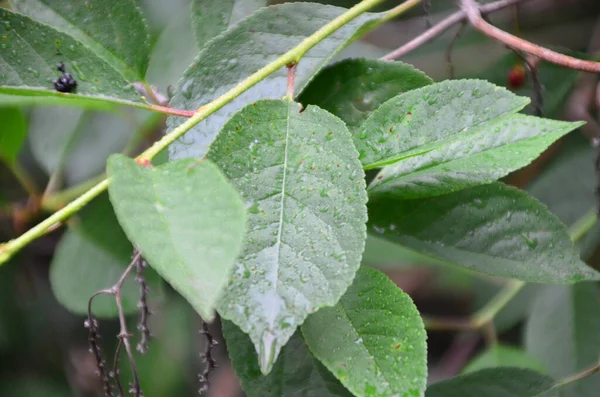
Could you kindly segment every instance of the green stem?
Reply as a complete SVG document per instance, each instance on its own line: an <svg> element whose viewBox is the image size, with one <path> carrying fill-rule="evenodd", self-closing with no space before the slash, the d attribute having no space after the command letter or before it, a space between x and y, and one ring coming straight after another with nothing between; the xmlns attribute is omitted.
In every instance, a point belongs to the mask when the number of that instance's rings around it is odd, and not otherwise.
<svg viewBox="0 0 600 397"><path fill-rule="evenodd" d="M324 39L337 30L384 0L364 0L359 3L325 25L292 49L256 72L226 93L208 104L201 107L188 119L140 155L137 159L145 159L149 160L176 140L198 123L230 102L268 76L289 63L298 63L303 55ZM105 179L88 191L19 237L4 244L0 244L0 264L5 262L21 249L35 239L45 234L48 229L55 224L63 221L75 213L94 198L107 189L110 179ZM419 2L415 0L410 0L403 10L407 9ZM400 14L396 11L394 17Z"/></svg>
<svg viewBox="0 0 600 397"><path fill-rule="evenodd" d="M47 196L42 199L41 208L45 211L55 211L66 205L68 203L75 198L81 195L105 179L106 175L102 174L92 178L82 183Z"/></svg>
<svg viewBox="0 0 600 397"><path fill-rule="evenodd" d="M575 222L569 229L569 234L573 242L578 242L596 223L598 219L597 214L596 208L593 208Z"/></svg>
<svg viewBox="0 0 600 397"><path fill-rule="evenodd" d="M510 280L497 295L496 295L481 309L472 316L471 322L474 328L480 328L484 325L491 322L495 317L516 295L525 285L524 281L516 280Z"/></svg>
<svg viewBox="0 0 600 397"><path fill-rule="evenodd" d="M10 163L6 162L8 167L15 177L19 183L28 194L29 196L34 197L39 194L38 189L34 181L27 172L18 162Z"/></svg>

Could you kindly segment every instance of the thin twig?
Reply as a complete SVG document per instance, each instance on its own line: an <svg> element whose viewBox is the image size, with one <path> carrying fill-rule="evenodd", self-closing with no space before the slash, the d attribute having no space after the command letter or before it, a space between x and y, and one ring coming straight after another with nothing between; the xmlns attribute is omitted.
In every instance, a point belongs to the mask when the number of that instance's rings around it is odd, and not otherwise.
<svg viewBox="0 0 600 397"><path fill-rule="evenodd" d="M209 390L210 385L210 381L209 377L211 373L217 366L216 360L213 356L213 349L218 343L209 331L208 324L202 319L202 326L200 330L200 334L204 335L206 340L205 345L204 352L200 355L201 359L205 366L202 372L199 376L200 387L199 388L199 394L202 394Z"/></svg>
<svg viewBox="0 0 600 397"><path fill-rule="evenodd" d="M123 397L125 395L120 379L119 373L120 371L119 366L119 362L120 350L122 346L122 339L118 339L118 343L115 352L113 364L113 368L110 374L115 379L115 383L119 392L119 396Z"/></svg>
<svg viewBox="0 0 600 397"><path fill-rule="evenodd" d="M140 291L140 299L138 303L138 307L140 310L140 315L139 322L137 327L140 332L140 340L136 348L139 352L143 354L147 352L150 335L148 324L148 318L151 313L148 306L147 297L149 290L149 288L145 280L144 271L147 266L146 260L141 259L136 262L136 275L135 279L139 285Z"/></svg>
<svg viewBox="0 0 600 397"><path fill-rule="evenodd" d="M112 289L105 289L95 292L90 298L88 302L88 317L84 324L84 325L88 330L88 341L90 345L90 352L94 355L99 376L102 383L105 397L113 397L112 387L110 381L108 373L106 371L106 363L102 356L99 340L101 337L99 331L99 324L96 318L93 317L92 312L92 307L94 298L103 294L112 294Z"/></svg>
<svg viewBox="0 0 600 397"><path fill-rule="evenodd" d="M435 25L431 28L407 43L381 58L385 60L391 60L399 58L430 41L443 33L456 24L466 20L466 14L462 11L458 11ZM480 11L483 13L491 13L527 0L502 0L481 6Z"/></svg>
<svg viewBox="0 0 600 397"><path fill-rule="evenodd" d="M558 388L582 379L584 378L600 372L600 362L590 367L585 369L579 373L575 374L564 379L556 382L552 389Z"/></svg>
<svg viewBox="0 0 600 397"><path fill-rule="evenodd" d="M533 91L532 106L534 109L534 114L540 118L543 114L543 95L542 90L543 88L540 81L536 64L529 59L526 55L515 49L511 48L511 49L523 62L527 69L532 80L532 89Z"/></svg>
<svg viewBox="0 0 600 397"><path fill-rule="evenodd" d="M287 87L286 94L289 100L293 100L294 96L294 89L295 79L297 64L296 62L293 62L286 65L287 69Z"/></svg>
<svg viewBox="0 0 600 397"><path fill-rule="evenodd" d="M460 5L472 26L484 34L505 44L515 49L531 54L548 62L572 69L577 70L595 73L600 73L600 63L596 62L579 59L562 54L540 46L510 34L496 27L485 21L482 17L479 5L475 0L460 0Z"/></svg>
<svg viewBox="0 0 600 397"><path fill-rule="evenodd" d="M456 42L460 36L466 25L466 22L463 21L448 46L446 50L446 60L450 79L455 79L455 75L454 66L452 60L452 53L454 46Z"/></svg>

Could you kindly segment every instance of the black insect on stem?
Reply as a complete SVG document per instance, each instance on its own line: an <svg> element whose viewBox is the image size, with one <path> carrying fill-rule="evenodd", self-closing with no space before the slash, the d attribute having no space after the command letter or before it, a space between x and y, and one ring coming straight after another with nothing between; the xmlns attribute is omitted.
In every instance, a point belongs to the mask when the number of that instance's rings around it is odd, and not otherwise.
<svg viewBox="0 0 600 397"><path fill-rule="evenodd" d="M63 73L59 78L53 81L53 84L56 91L66 93L70 93L74 91L77 86L77 82L71 74L66 72L65 66L62 60L57 66L57 70Z"/></svg>

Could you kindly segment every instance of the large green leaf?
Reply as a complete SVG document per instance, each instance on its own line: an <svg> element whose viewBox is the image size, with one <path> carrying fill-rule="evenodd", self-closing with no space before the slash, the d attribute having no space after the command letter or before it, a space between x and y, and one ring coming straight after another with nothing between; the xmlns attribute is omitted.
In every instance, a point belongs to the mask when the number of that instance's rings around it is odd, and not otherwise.
<svg viewBox="0 0 600 397"><path fill-rule="evenodd" d="M309 84L300 95L298 101L304 105L316 105L341 118L352 132L357 129L367 118L371 113L386 101L402 93L431 84L432 80L423 73L412 66L401 62L389 62L372 59L345 59L322 70Z"/></svg>
<svg viewBox="0 0 600 397"><path fill-rule="evenodd" d="M600 292L597 285L589 283L582 283L572 286L546 286L536 299L526 326L525 344L528 352L542 362L548 370L549 374L557 378L567 377L597 363L600 353ZM596 374L561 388L561 397L584 397L597 395L600 385L600 374Z"/></svg>
<svg viewBox="0 0 600 397"><path fill-rule="evenodd" d="M355 133L355 145L359 151L362 164L368 169L392 163L406 158L425 154L444 144L454 143L461 136L472 134L479 128L485 128L486 123L521 110L529 101L527 98L518 97L506 90L481 80L453 80L434 84L399 95L389 100L374 111ZM498 127L494 125L488 133L492 133Z"/></svg>
<svg viewBox="0 0 600 397"><path fill-rule="evenodd" d="M207 43L180 81L171 102L172 107L180 109L195 109L213 100L229 90L261 68L295 46L328 22L344 12L342 8L310 3L286 3L260 9L225 32ZM213 115L193 128L169 148L171 158L203 156L217 133L233 113L253 101L264 98L278 99L286 95L287 75L285 67L261 81ZM339 29L323 40L304 56L298 65L295 81L295 89L298 94L319 69L325 66L334 54L351 40L356 33L368 22L377 18L377 14L363 14ZM169 117L168 125L171 130L185 120L179 117Z"/></svg>
<svg viewBox="0 0 600 397"><path fill-rule="evenodd" d="M236 323L243 331L249 334L259 353L260 365L264 373L268 373L280 350L308 314L322 307L334 305L350 284L359 266L365 240L366 198L363 172L349 132L341 120L319 108L310 106L300 113L299 104L285 101L262 100L245 107L226 124L211 147L208 157L217 163L241 193L249 212L249 231L245 248L219 307L221 316Z"/></svg>
<svg viewBox="0 0 600 397"><path fill-rule="evenodd" d="M24 97L33 97L43 103L68 103L76 104L81 100L86 105L93 104L101 99L127 103L127 101L140 101L140 97L132 86L107 62L96 55L82 43L65 34L22 15L0 8L0 37L2 37L0 56L0 93L14 95L17 102L22 101ZM77 94L68 94L56 92L51 82L62 74L55 69L59 61L64 62L68 71L77 79ZM3 103L9 99L4 97Z"/></svg>
<svg viewBox="0 0 600 397"><path fill-rule="evenodd" d="M579 127L582 123L572 123L538 118L522 115L512 115L484 124L480 124L455 135L451 142L445 141L426 144L421 154L410 155L396 163L383 168L370 185L369 192L373 195L390 195L408 199L440 195L469 187L492 182L528 164L536 158L551 144L565 134Z"/></svg>
<svg viewBox="0 0 600 397"><path fill-rule="evenodd" d="M456 377L449 380L434 384L427 389L425 397L532 397L545 392L551 389L554 383L553 379L528 369L508 368L500 368L496 369L487 369L469 374ZM543 396L549 396L547 393Z"/></svg>
<svg viewBox="0 0 600 397"><path fill-rule="evenodd" d="M129 81L136 81L143 80L148 62L150 51L149 36L147 26L142 14L135 0L90 0L84 1L42 0L11 0L14 10L46 24L70 36L86 45L98 56L107 62ZM69 51L66 46L56 45L57 49L64 53Z"/></svg>
<svg viewBox="0 0 600 397"><path fill-rule="evenodd" d="M544 366L536 359L532 357L522 349L508 345L498 344L491 347L476 357L463 369L462 373L469 373L488 368L503 367L525 368L530 369L542 374L546 373Z"/></svg>
<svg viewBox="0 0 600 397"><path fill-rule="evenodd" d="M16 161L27 132L27 122L21 110L17 108L6 108L0 107L0 119L2 123L0 126L0 160L13 165Z"/></svg>
<svg viewBox="0 0 600 397"><path fill-rule="evenodd" d="M224 31L229 27L259 8L267 5L267 0L191 0L191 17L193 28L195 38L199 48L203 48L210 39Z"/></svg>
<svg viewBox="0 0 600 397"><path fill-rule="evenodd" d="M423 254L492 275L540 283L569 283L585 280L600 280L600 274L581 261L565 227L540 203L523 192L499 183L493 183L442 196L415 200L396 200L391 197L376 199L369 203L369 226L371 231Z"/></svg>
<svg viewBox="0 0 600 397"><path fill-rule="evenodd" d="M231 322L223 321L223 333L227 343L227 350L234 369L247 397L268 397L299 396L322 397L349 397L354 396L342 386L339 382L319 361L312 357L298 330L283 348L269 375L263 375L259 367L255 348L247 335Z"/></svg>
<svg viewBox="0 0 600 397"><path fill-rule="evenodd" d="M395 395L422 396L425 390L427 377L427 357L426 334L420 315L411 299L383 274L375 270L362 267L357 274L353 283L335 306L331 308L323 308L308 317L302 327L302 332L311 352L356 396L391 396Z"/></svg>
<svg viewBox="0 0 600 397"><path fill-rule="evenodd" d="M192 159L173 162L154 168L142 167L133 160L120 155L114 155L109 158L107 170L111 181L109 188L110 198L120 223L130 240L138 247L149 264L186 299L203 318L209 321L214 318L214 307L228 279L235 260L241 248L245 229L245 215L243 205L237 193L213 164L207 161L196 162Z"/></svg>
<svg viewBox="0 0 600 397"><path fill-rule="evenodd" d="M70 185L82 182L103 172L107 157L111 154L122 150L135 133L136 125L113 113L101 112L91 112L83 113L78 108L58 107L38 107L33 110L30 117L29 142L35 158L46 172L51 175L57 172L61 173L66 183Z"/></svg>

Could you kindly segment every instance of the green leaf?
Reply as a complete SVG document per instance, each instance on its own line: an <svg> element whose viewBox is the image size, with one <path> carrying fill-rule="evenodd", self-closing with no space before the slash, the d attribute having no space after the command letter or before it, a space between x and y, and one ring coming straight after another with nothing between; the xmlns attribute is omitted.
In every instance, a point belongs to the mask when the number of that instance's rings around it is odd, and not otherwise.
<svg viewBox="0 0 600 397"><path fill-rule="evenodd" d="M529 197L526 193L499 183L493 183L442 196L415 200L395 200L390 197L372 200L369 204L369 227L372 232L426 255L491 275L539 283L557 284L600 279L600 274L581 261L564 225L557 219L539 202Z"/></svg>
<svg viewBox="0 0 600 397"><path fill-rule="evenodd" d="M343 13L345 9L320 4L302 3L288 3L261 8L222 34L207 43L179 82L171 102L172 107L180 109L195 109L213 100L229 90L261 68L298 44L325 24ZM279 99L286 95L287 71L283 68L261 81L210 117L198 124L172 145L169 149L171 159L186 157L200 157L206 153L210 144L219 131L232 114L253 101L264 98ZM295 92L299 93L308 83L318 70L324 67L337 51L344 47L365 24L376 19L379 14L363 14L328 36L306 54L297 69L295 80ZM186 120L179 117L169 117L167 123L170 131Z"/></svg>
<svg viewBox="0 0 600 397"><path fill-rule="evenodd" d="M63 237L58 245L50 267L50 283L56 299L71 312L78 314L87 314L89 298L98 290L109 288L116 283L131 260L132 246L125 250L122 249L123 244L115 240L120 246L109 250L75 229L70 229ZM137 309L137 303L139 299L139 288L131 276L123 286L122 299L124 313L134 313ZM93 308L94 315L98 317L113 317L117 315L117 309L112 296L100 296L94 299Z"/></svg>
<svg viewBox="0 0 600 397"><path fill-rule="evenodd" d="M110 198L120 223L130 240L138 247L149 264L186 299L203 318L210 322L214 316L214 307L226 284L235 260L241 248L245 230L245 217L243 205L238 194L213 164L207 161L187 160L171 162L155 168L142 167L133 160L120 155L114 155L109 158L107 169L111 182L109 188Z"/></svg>
<svg viewBox="0 0 600 397"><path fill-rule="evenodd" d="M352 132L356 130L367 118L370 114L386 101L400 94L431 84L432 80L423 73L412 66L401 62L390 62L373 59L345 59L322 70L309 84L300 95L298 101L304 105L316 105L341 118Z"/></svg>
<svg viewBox="0 0 600 397"><path fill-rule="evenodd" d="M192 0L191 5L191 18L194 30L194 35L198 46L201 50L208 41L256 10L267 5L267 0Z"/></svg>
<svg viewBox="0 0 600 397"><path fill-rule="evenodd" d="M487 369L465 375L460 376L434 384L427 389L425 397L532 397L547 391L551 389L554 383L553 379L528 369L508 368L501 368L497 369Z"/></svg>
<svg viewBox="0 0 600 397"><path fill-rule="evenodd" d="M258 364L256 351L248 336L230 321L223 321L223 333L227 343L227 349L231 362L244 391L248 397L271 397L294 396L329 397L349 397L354 396L342 386L339 382L319 361L312 357L298 330L283 348L270 374L266 376L262 374Z"/></svg>
<svg viewBox="0 0 600 397"><path fill-rule="evenodd" d="M140 102L140 97L132 86L108 63L97 56L82 43L63 33L20 14L10 12L0 7L0 35L2 39L0 57L0 94L16 95L15 102L23 101L22 96L31 96L44 103L70 102L76 104L81 100L87 105L99 98ZM52 82L62 74L55 69L58 61L63 61L67 69L77 80L77 95L55 92ZM59 48L62 54L56 53Z"/></svg>
<svg viewBox="0 0 600 397"><path fill-rule="evenodd" d="M147 25L139 8L134 0L89 0L84 2L78 1L48 0L12 0L11 3L15 11L28 16L50 26L82 43L114 68L129 81L136 81L143 80L148 62L150 51L149 37ZM55 48L67 55L71 50L64 42L62 45L57 44Z"/></svg>
<svg viewBox="0 0 600 397"><path fill-rule="evenodd" d="M107 157L111 154L122 150L134 134L136 126L129 123L122 117L116 114L101 112L91 112L83 113L80 109L64 107L39 107L33 109L30 120L29 135L29 143L36 159L45 171L50 175L60 172L68 185L73 185L84 181L103 172L105 167Z"/></svg>
<svg viewBox="0 0 600 397"><path fill-rule="evenodd" d="M480 80L453 80L434 84L399 95L379 106L355 133L355 145L359 151L362 164L367 169L393 163L403 159L424 154L442 145L454 142L458 137L472 133L474 128L482 128L485 123L519 111L530 101L526 98L518 97L504 89Z"/></svg>
<svg viewBox="0 0 600 397"><path fill-rule="evenodd" d="M597 285L590 283L581 283L571 286L546 286L536 299L526 326L525 345L528 352L542 362L548 370L550 375L556 378L565 378L583 370L597 363L600 352L600 292ZM561 397L579 397L596 395L600 387L600 374L595 374L561 388Z"/></svg>
<svg viewBox="0 0 600 397"><path fill-rule="evenodd" d="M364 176L348 131L342 121L322 109L310 106L300 113L299 104L285 101L262 100L245 107L226 124L211 147L207 157L221 166L223 171L241 193L249 212L249 232L245 247L219 308L219 315L232 321L248 334L257 347L262 371L268 373L280 350L308 314L322 307L334 305L350 284L359 266L365 241L366 199Z"/></svg>
<svg viewBox="0 0 600 397"><path fill-rule="evenodd" d="M412 199L416 198L441 195L469 187L492 182L508 174L529 164L555 141L567 133L579 127L582 123L573 123L544 119L521 115L512 115L485 124L481 124L455 135L452 142L436 142L424 149L423 153L412 155L384 168L368 187L371 195L392 195L398 198Z"/></svg>
<svg viewBox="0 0 600 397"><path fill-rule="evenodd" d="M27 122L21 110L17 108L8 108L0 107L0 120L2 120L2 124L0 127L0 159L10 165L16 163L17 157L27 133Z"/></svg>
<svg viewBox="0 0 600 397"><path fill-rule="evenodd" d="M426 334L423 323L417 309L411 299L383 274L373 269L362 267L358 272L353 283L335 306L331 308L323 308L308 317L302 327L302 332L310 351L356 396L391 396L395 395L418 396L423 395L427 379L427 357Z"/></svg>
<svg viewBox="0 0 600 397"><path fill-rule="evenodd" d="M146 79L162 93L166 93L169 86L174 86L181 77L188 66L193 61L199 50L194 46L189 44L194 40L190 18L189 9L183 7L175 10L171 20L160 34L153 48L146 76Z"/></svg>
<svg viewBox="0 0 600 397"><path fill-rule="evenodd" d="M493 346L473 359L462 371L463 374L470 373L488 368L503 367L510 367L530 369L544 375L547 372L543 365L536 359L532 357L520 348L507 345L500 344Z"/></svg>
<svg viewBox="0 0 600 397"><path fill-rule="evenodd" d="M87 303L92 294L101 289L109 288L116 283L131 260L133 249L117 220L109 200L108 193L104 193L82 209L73 219L67 232L60 241L50 267L50 283L57 300L72 312L79 314L87 314ZM131 278L124 284L122 297L125 313L132 313L136 311L139 298L139 286ZM93 310L95 315L101 317L117 317L117 309L112 296L99 296L94 299ZM144 277L150 289L149 299L154 302L162 300L162 281L151 268L144 270Z"/></svg>

